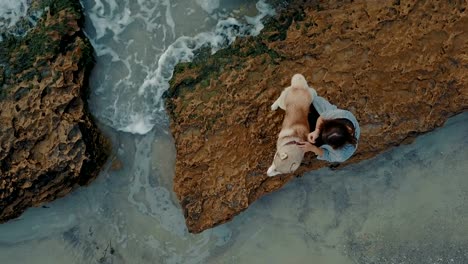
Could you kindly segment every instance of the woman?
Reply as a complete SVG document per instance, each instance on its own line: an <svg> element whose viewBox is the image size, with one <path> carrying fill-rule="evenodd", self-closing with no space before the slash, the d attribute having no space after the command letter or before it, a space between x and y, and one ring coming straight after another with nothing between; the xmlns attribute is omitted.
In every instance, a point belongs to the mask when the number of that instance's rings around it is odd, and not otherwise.
<svg viewBox="0 0 468 264"><path fill-rule="evenodd" d="M308 142L300 142L300 147L306 152L312 151L317 155L317 159L332 162L343 162L350 158L355 152L360 134L359 124L353 114L347 110L339 109L334 105L330 104L327 100L319 96L314 96L312 104L310 108L309 120L310 128L315 130L308 134Z"/></svg>

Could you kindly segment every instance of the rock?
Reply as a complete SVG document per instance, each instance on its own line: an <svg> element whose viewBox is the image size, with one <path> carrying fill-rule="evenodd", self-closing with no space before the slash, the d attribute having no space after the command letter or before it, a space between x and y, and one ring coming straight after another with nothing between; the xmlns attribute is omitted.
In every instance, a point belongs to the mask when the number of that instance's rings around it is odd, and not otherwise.
<svg viewBox="0 0 468 264"><path fill-rule="evenodd" d="M88 76L92 66L92 47L82 32L83 18L79 1L57 0L32 1L30 12L44 11L36 25L28 28L27 34L21 36L5 33L0 44L0 217L1 222L17 217L28 207L37 206L65 195L78 186L86 184L96 177L100 168L106 160L110 147L109 142L101 135L87 109L86 103Z"/></svg>
<svg viewBox="0 0 468 264"><path fill-rule="evenodd" d="M409 143L413 137L440 126L450 117L467 109L468 103L467 73L468 63L468 19L466 15L466 1L415 1L408 3L397 1L330 1L329 5L310 0L303 11L290 7L270 22L260 36L238 40L234 45L211 56L199 56L194 62L178 65L166 96L166 105L171 121L171 130L175 138L177 154L174 188L185 215L189 232L197 233L230 220L262 196L277 190L289 181L305 172L332 165L317 160L311 154L306 156L300 170L294 174L268 178L266 172L275 152L275 144L283 117L283 111L270 112L270 107L283 88L288 86L293 73L302 73L319 94L341 108L353 111L360 123L362 132L357 153L351 159L340 166L371 158L385 150L403 143Z"/></svg>

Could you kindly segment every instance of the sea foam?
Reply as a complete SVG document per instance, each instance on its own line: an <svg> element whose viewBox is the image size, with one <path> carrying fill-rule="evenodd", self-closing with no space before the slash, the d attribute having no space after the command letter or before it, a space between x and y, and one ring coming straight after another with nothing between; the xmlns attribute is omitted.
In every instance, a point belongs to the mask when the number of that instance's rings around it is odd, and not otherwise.
<svg viewBox="0 0 468 264"><path fill-rule="evenodd" d="M263 0L242 9L227 9L216 0L162 0L158 1L148 0L82 0L85 11L86 23L85 32L93 46L97 56L96 64L90 78L92 90L89 102L92 113L103 123L117 130L134 134L146 134L158 125L168 123L161 96L169 87L169 81L173 75L174 68L178 63L192 61L197 50L204 47L210 47L213 53L229 45L238 37L258 34L263 27L262 19L275 13L274 9ZM243 11L251 11L256 8L258 14L250 17L239 15ZM240 1L235 3L231 2L229 6L244 6L245 2Z"/></svg>
<svg viewBox="0 0 468 264"><path fill-rule="evenodd" d="M36 26L43 13L49 8L40 9L30 10L31 0L20 0L16 1L10 0L0 0L0 42L3 41L5 35L13 35L11 36L21 37L27 34L30 30Z"/></svg>
<svg viewBox="0 0 468 264"><path fill-rule="evenodd" d="M196 3L205 11L210 14L213 13L214 10L219 8L220 4L220 1L218 0L196 0Z"/></svg>
<svg viewBox="0 0 468 264"><path fill-rule="evenodd" d="M0 29L6 29L12 27L22 18L26 16L29 8L30 2L29 0L0 0Z"/></svg>
<svg viewBox="0 0 468 264"><path fill-rule="evenodd" d="M251 17L245 17L246 23L243 23L234 18L221 19L217 24L214 31L200 33L193 37L182 36L169 46L163 54L159 57L158 66L155 71L148 73L143 83L139 88L138 95L144 97L151 96L156 104L152 110L148 112L146 117L137 119L123 127L116 128L122 131L140 134L144 134L150 131L156 123L155 117L160 111L164 111L164 105L161 101L162 95L169 87L169 81L172 77L174 68L179 62L188 62L192 60L196 51L203 47L211 47L212 53L231 44L238 37L242 37L250 35L257 36L264 27L262 20L267 16L271 16L275 14L274 9L262 0L257 3L256 6L259 12L257 16Z"/></svg>

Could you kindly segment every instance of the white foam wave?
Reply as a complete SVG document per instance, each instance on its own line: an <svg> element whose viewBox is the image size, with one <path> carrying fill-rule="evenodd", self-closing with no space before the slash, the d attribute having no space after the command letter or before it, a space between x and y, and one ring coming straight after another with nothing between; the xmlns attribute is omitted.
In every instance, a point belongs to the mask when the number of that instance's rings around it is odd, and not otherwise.
<svg viewBox="0 0 468 264"><path fill-rule="evenodd" d="M0 0L0 29L6 29L12 27L22 18L26 16L30 5L30 0Z"/></svg>
<svg viewBox="0 0 468 264"><path fill-rule="evenodd" d="M3 34L16 36L21 37L27 34L30 30L36 26L44 11L49 8L45 6L45 10L38 10L38 9L31 11L30 8L31 4L31 0L20 0L16 1L8 0L0 0L0 42L3 41Z"/></svg>
<svg viewBox="0 0 468 264"><path fill-rule="evenodd" d="M171 31L174 38L176 36L175 29L175 23L172 17L171 9L171 5L169 0L166 0L164 3L164 4L166 7L166 13L165 15L166 19L166 23L171 29Z"/></svg>
<svg viewBox="0 0 468 264"><path fill-rule="evenodd" d="M216 8L217 9L218 9L220 5L220 1L218 0L196 0L196 3L205 11L210 14L212 14Z"/></svg>
<svg viewBox="0 0 468 264"><path fill-rule="evenodd" d="M92 111L101 122L120 131L136 134L146 134L157 124L167 122L161 97L169 87L169 81L172 77L174 68L177 63L191 61L196 51L203 47L210 47L213 53L230 44L238 37L249 35L257 35L263 27L262 19L266 16L274 14L274 10L262 0L256 4L257 15L252 17L240 17L241 11L233 12L238 19L216 14L227 14L225 8L218 8L209 16L199 7L201 3L213 3L217 7L219 2L183 0L82 0L88 25L85 29L98 57L91 78L92 93L89 104ZM225 19L219 20L213 17L222 17ZM193 10L188 15L187 10Z"/></svg>
<svg viewBox="0 0 468 264"><path fill-rule="evenodd" d="M272 9L270 5L269 5L263 1L259 1L257 4L257 8L263 15L252 17L245 16L247 17L245 17L248 24L253 25L253 28L250 29L249 34L253 36L257 36L264 27L264 24L260 21L266 16L271 16L275 15L275 13L274 9Z"/></svg>
<svg viewBox="0 0 468 264"><path fill-rule="evenodd" d="M105 4L101 0L96 0L95 4L89 13L89 18L92 22L94 26L96 35L95 39L100 39L105 36L108 31L113 33L115 37L122 33L129 24L134 21L131 15L131 10L126 6L121 12L118 8L118 4L113 0L106 0Z"/></svg>
<svg viewBox="0 0 468 264"><path fill-rule="evenodd" d="M154 126L148 116L145 116L137 114L135 115L130 115L131 124L121 129L121 131L136 134L145 134L149 132L153 127Z"/></svg>
<svg viewBox="0 0 468 264"><path fill-rule="evenodd" d="M152 96L153 100L156 104L151 111L146 114L144 126L142 126L141 118L123 127L117 129L127 132L144 134L148 132L155 124L155 117L158 111L164 111L161 101L162 95L169 87L169 81L172 77L174 68L179 62L188 62L192 60L196 50L206 46L210 46L213 53L235 41L236 37L241 37L249 35L258 35L263 27L262 19L268 16L274 15L275 11L268 4L261 0L256 5L259 12L257 16L253 17L246 17L246 25L236 19L232 18L225 19L218 22L213 32L205 32L198 34L194 37L181 36L175 42L168 47L164 53L160 56L156 70L148 74L138 91L138 95L143 97ZM144 129L137 129L142 127L146 128Z"/></svg>

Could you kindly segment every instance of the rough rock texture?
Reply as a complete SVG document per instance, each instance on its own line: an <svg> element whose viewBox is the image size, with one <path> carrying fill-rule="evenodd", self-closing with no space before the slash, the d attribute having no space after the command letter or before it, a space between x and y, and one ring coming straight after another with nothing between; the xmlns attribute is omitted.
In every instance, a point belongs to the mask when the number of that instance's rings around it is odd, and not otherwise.
<svg viewBox="0 0 468 264"><path fill-rule="evenodd" d="M184 211L189 231L196 233L230 220L261 196L276 190L294 177L331 164L317 160L311 154L306 157L301 168L296 174L267 178L266 172L274 154L276 141L283 117L283 111L271 112L270 107L294 73L302 73L319 94L341 108L351 110L360 122L362 133L357 153L346 164L368 159L393 146L410 142L414 136L442 125L451 116L468 108L468 19L466 15L466 1L339 1L326 4L307 0L303 12L290 8L272 21L259 37L239 40L230 48L188 64L179 65L166 101L171 120L171 129L176 140L177 156L174 189Z"/></svg>
<svg viewBox="0 0 468 264"><path fill-rule="evenodd" d="M92 66L92 48L80 28L83 23L79 1L63 1L34 1L30 10L45 10L37 24L23 37L6 34L0 45L0 222L16 217L29 207L38 205L65 195L78 185L86 184L96 176L106 159L110 144L101 136L86 109L86 94L87 76Z"/></svg>

